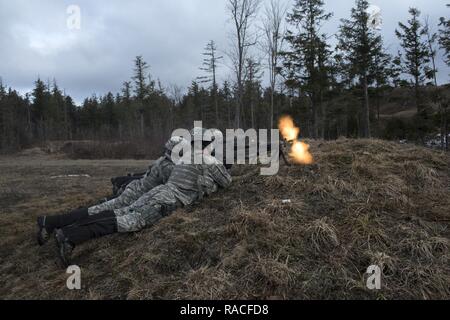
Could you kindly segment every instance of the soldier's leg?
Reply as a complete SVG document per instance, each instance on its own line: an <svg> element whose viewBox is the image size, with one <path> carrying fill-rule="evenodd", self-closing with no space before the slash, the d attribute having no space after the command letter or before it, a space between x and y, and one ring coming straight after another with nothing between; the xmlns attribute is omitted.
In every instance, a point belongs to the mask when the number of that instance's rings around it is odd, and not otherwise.
<svg viewBox="0 0 450 320"><path fill-rule="evenodd" d="M106 202L93 206L88 209L89 215L94 215L101 212L109 210L113 210L128 206L138 199L144 193L149 191L159 183L152 177L144 177L143 179L134 181L130 183L121 195L116 198L110 200Z"/></svg>
<svg viewBox="0 0 450 320"><path fill-rule="evenodd" d="M132 204L145 194L160 185L166 182L173 168L174 164L169 160L165 158L160 158L155 164L147 175L144 178L131 182L119 197L95 206L89 208L89 214L91 215L110 210L114 210L126 207Z"/></svg>
<svg viewBox="0 0 450 320"><path fill-rule="evenodd" d="M176 199L168 188L164 185L156 188L140 198L129 207L104 212L89 216L73 225L58 230L56 234L56 238L59 250L59 255L64 265L70 264L71 256L73 250L75 246L88 240L117 232L135 232L154 224L162 218L169 214L181 205Z"/></svg>
<svg viewBox="0 0 450 320"><path fill-rule="evenodd" d="M125 233L139 231L155 223L168 213L168 207L153 203L148 205L133 208L129 207L120 209L120 212L112 211L106 211L98 214L92 215L70 226L65 227L56 231L55 237L58 248L59 257L64 267L66 267L71 264L71 258L74 248L78 245L92 239L101 237L118 232Z"/></svg>
<svg viewBox="0 0 450 320"><path fill-rule="evenodd" d="M141 230L155 223L163 217L161 210L161 207L157 206L152 207L148 207L145 212L141 211L135 211L130 209L128 213L117 216L117 222L118 232L123 233L136 232Z"/></svg>
<svg viewBox="0 0 450 320"><path fill-rule="evenodd" d="M117 223L117 219L114 211L106 211L95 215L88 216L72 225L61 228L56 231L55 237L58 247L59 256L64 266L71 265L71 255L74 248L78 245L91 239L102 237L111 234L118 232Z"/></svg>
<svg viewBox="0 0 450 320"><path fill-rule="evenodd" d="M88 217L88 208L80 208L82 209L77 209L65 214L50 216L42 216L37 218L37 222L38 228L37 238L38 244L42 246L49 240L50 236L54 231L56 229L73 224L76 222Z"/></svg>
<svg viewBox="0 0 450 320"><path fill-rule="evenodd" d="M68 226L80 221L91 215L95 215L106 211L113 210L117 207L119 208L132 203L142 195L141 192L147 191L157 183L154 179L154 177L147 177L143 179L134 181L124 192L120 197L96 206L89 208L83 208L75 210L65 214L50 216L41 216L37 218L37 224L38 228L37 237L37 241L40 246L44 245L49 239L54 230Z"/></svg>
<svg viewBox="0 0 450 320"><path fill-rule="evenodd" d="M165 216L166 216L181 206L181 203L177 201L173 194L166 186L162 185L154 189L140 198L134 203L128 207L116 210L115 211L117 217L118 231L121 232L135 232L141 230L146 227L153 225Z"/></svg>
<svg viewBox="0 0 450 320"><path fill-rule="evenodd" d="M128 205L132 203L142 195L141 192L146 192L155 186L156 182L153 176L132 182L120 197L93 207L77 209L65 214L50 216L41 216L37 218L38 231L37 234L37 240L39 245L43 245L47 242L54 230L71 225L91 215L99 214L99 213Z"/></svg>

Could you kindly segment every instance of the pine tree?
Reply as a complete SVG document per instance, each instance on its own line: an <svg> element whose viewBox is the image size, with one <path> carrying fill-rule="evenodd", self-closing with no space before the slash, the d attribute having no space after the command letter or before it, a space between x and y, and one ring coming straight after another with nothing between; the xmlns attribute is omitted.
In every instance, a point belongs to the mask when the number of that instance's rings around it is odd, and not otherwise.
<svg viewBox="0 0 450 320"><path fill-rule="evenodd" d="M54 136L54 138L60 137L64 137L67 130L67 117L64 102L64 98L63 93L60 89L55 78L54 78L52 86L50 100L49 102L50 106L50 115L52 122L52 126L53 128L52 133Z"/></svg>
<svg viewBox="0 0 450 320"><path fill-rule="evenodd" d="M343 55L343 59L347 66L347 70L350 79L357 79L363 91L363 98L362 111L360 114L360 126L359 131L360 137L367 138L371 137L370 122L370 113L368 87L370 79L370 71L373 66L374 57L381 46L382 40L381 36L376 34L369 26L369 16L367 12L369 5L368 1L364 0L356 0L355 6L351 11L351 19L341 19L342 23L338 37L338 48Z"/></svg>
<svg viewBox="0 0 450 320"><path fill-rule="evenodd" d="M0 79L0 100L3 99L6 94L6 92L5 88L3 84L3 80L1 76Z"/></svg>
<svg viewBox="0 0 450 320"><path fill-rule="evenodd" d="M123 84L122 90L122 95L123 101L127 104L129 104L131 101L131 82L127 81L126 80Z"/></svg>
<svg viewBox="0 0 450 320"><path fill-rule="evenodd" d="M380 97L384 86L388 85L390 78L394 77L393 71L395 74L395 69L392 69L392 57L382 45L382 42L378 42L378 47L374 48L373 64L371 66L369 83L375 82L375 94L376 104L377 120L380 120Z"/></svg>
<svg viewBox="0 0 450 320"><path fill-rule="evenodd" d="M401 79L402 69L402 59L401 54L399 51L398 54L392 58L392 60L389 69L390 76L393 84L395 88L399 87L402 81Z"/></svg>
<svg viewBox="0 0 450 320"><path fill-rule="evenodd" d="M288 69L287 80L287 86L299 85L308 96L311 106L311 120L313 127L313 137L318 139L319 135L320 126L323 121L319 118L323 115L321 111L322 102L321 99L323 88L323 81L322 76L326 74L325 70L328 52L325 35L320 34L320 30L323 24L331 18L332 14L324 12L324 0L296 0L293 10L288 14L287 21L296 30L288 30L286 34L286 39L290 46L290 51L283 53L285 65Z"/></svg>
<svg viewBox="0 0 450 320"><path fill-rule="evenodd" d="M142 56L138 56L135 58L134 65L135 63L134 74L133 79L135 83L135 93L137 98L141 101L143 101L146 96L148 92L147 89L148 89L147 84L147 78L148 76L147 71L149 67L148 64L144 61Z"/></svg>
<svg viewBox="0 0 450 320"><path fill-rule="evenodd" d="M431 26L429 22L429 17L427 16L424 23L424 28L425 40L427 47L429 56L429 60L431 63L431 68L426 69L427 74L427 78L432 79L433 81L433 85L437 88L437 74L438 72L436 64L437 49L438 34L432 31Z"/></svg>
<svg viewBox="0 0 450 320"><path fill-rule="evenodd" d="M440 47L444 52L444 60L446 64L450 67L450 20L441 16L439 25L440 27L439 32L439 36L438 40ZM447 151L449 148L449 141L448 134L449 130L448 126L449 120L449 100L447 99L440 102L441 109L441 142L443 146ZM450 7L448 3L446 7Z"/></svg>
<svg viewBox="0 0 450 320"><path fill-rule="evenodd" d="M324 101L324 96L330 87L333 83L333 65L331 59L332 52L326 40L326 35L322 35L322 39L319 43L318 52L318 97L320 112L319 118L320 122L319 126L320 132L319 137L323 139L325 138L326 122L328 121L327 116L327 112Z"/></svg>
<svg viewBox="0 0 450 320"><path fill-rule="evenodd" d="M5 118L4 114L5 112L6 88L4 87L2 77L0 77L0 135L1 133L0 140L0 150L4 149L6 145L5 136Z"/></svg>
<svg viewBox="0 0 450 320"><path fill-rule="evenodd" d="M147 63L144 61L142 56L137 56L135 59L135 63L134 74L133 79L135 83L135 93L140 105L138 110L140 122L140 126L141 138L145 137L144 108L144 100L149 92L149 88L146 80L148 76L147 71L149 67Z"/></svg>
<svg viewBox="0 0 450 320"><path fill-rule="evenodd" d="M39 77L35 83L35 87L32 93L33 100L32 113L32 118L34 123L35 131L35 136L41 141L46 139L46 124L47 112L49 97L47 86L45 84Z"/></svg>
<svg viewBox="0 0 450 320"><path fill-rule="evenodd" d="M405 72L413 77L415 94L415 105L419 114L422 110L420 95L420 85L422 85L426 77L430 54L426 43L423 39L423 36L427 33L420 20L420 11L416 8L410 8L409 11L411 17L406 24L399 22L400 30L395 31L397 36L401 42L401 46L404 52L402 62Z"/></svg>
<svg viewBox="0 0 450 320"><path fill-rule="evenodd" d="M229 82L225 81L221 90L220 89L220 94L224 102L226 108L227 120L227 128L231 128L233 123L232 116L232 102L231 104L232 98L232 90Z"/></svg>
<svg viewBox="0 0 450 320"><path fill-rule="evenodd" d="M447 65L450 67L450 19L447 19L443 17L441 17L439 27L440 25L439 34L439 40L440 48L444 51L445 55L444 59Z"/></svg>

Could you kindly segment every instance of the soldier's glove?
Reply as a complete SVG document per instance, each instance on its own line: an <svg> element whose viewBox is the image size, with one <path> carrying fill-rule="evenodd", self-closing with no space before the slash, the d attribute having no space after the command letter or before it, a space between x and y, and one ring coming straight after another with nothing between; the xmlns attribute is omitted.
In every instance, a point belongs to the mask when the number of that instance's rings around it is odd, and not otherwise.
<svg viewBox="0 0 450 320"><path fill-rule="evenodd" d="M197 183L199 195L199 200L202 200L205 195L209 196L211 194L217 191L218 187L217 186L212 179L206 176L199 176L197 180Z"/></svg>

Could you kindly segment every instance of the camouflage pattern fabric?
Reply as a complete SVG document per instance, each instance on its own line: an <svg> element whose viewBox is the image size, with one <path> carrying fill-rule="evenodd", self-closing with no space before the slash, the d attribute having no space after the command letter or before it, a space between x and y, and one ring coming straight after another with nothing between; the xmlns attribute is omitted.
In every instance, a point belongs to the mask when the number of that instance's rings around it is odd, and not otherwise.
<svg viewBox="0 0 450 320"><path fill-rule="evenodd" d="M114 210L117 217L118 232L133 232L141 230L146 227L152 225L181 206L191 205L194 201L202 199L205 194L208 195L217 191L218 187L226 188L231 184L232 178L228 172L222 164L215 164L211 165L205 164L198 165L190 164L179 164L174 167L171 175L167 183L154 188L136 201L130 206Z"/></svg>
<svg viewBox="0 0 450 320"><path fill-rule="evenodd" d="M146 227L154 224L164 216L175 210L180 206L173 194L167 187L167 185L160 185L151 190L136 201L130 206L114 210L117 220L118 231L123 233L126 232L135 232L141 230Z"/></svg>
<svg viewBox="0 0 450 320"><path fill-rule="evenodd" d="M140 197L156 187L167 182L174 166L173 162L165 157L161 157L147 174L144 178L131 182L119 197L95 206L88 208L89 215L93 215L105 211L122 208L130 205L140 198Z"/></svg>
<svg viewBox="0 0 450 320"><path fill-rule="evenodd" d="M113 210L116 216L119 232L135 232L155 223L163 217L171 213L179 207L189 205L205 196L217 191L219 187L226 188L231 184L232 179L225 167L212 156L203 154L203 164L193 164L195 151L188 163L179 162L175 165L171 159L171 150L179 143L188 143L181 137L172 137L166 145L165 155L159 159L143 179L132 182L118 198L89 208L88 211L91 216L104 211Z"/></svg>
<svg viewBox="0 0 450 320"><path fill-rule="evenodd" d="M185 141L182 137L174 136L169 139L165 146L165 155L158 159L142 179L134 181L128 185L126 189L116 198L111 200L89 208L88 211L90 215L98 214L100 212L118 209L131 205L142 196L154 188L167 182L174 166L174 164L171 158L171 152L176 145Z"/></svg>

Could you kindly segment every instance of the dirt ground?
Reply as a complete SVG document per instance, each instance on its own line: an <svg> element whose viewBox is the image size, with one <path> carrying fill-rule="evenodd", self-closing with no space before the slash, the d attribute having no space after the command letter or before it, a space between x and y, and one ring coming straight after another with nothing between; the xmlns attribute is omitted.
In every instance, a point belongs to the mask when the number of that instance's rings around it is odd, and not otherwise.
<svg viewBox="0 0 450 320"><path fill-rule="evenodd" d="M233 168L234 183L229 190L223 190L193 207L179 210L153 227L135 234L113 235L76 247L75 261L82 269L82 290L72 292L66 288L67 273L58 266L53 241L40 249L35 242L35 218L43 214L54 214L93 203L110 194L110 177L145 169L149 162L130 160L69 160L36 153L0 158L0 298L9 299L328 299L450 299L450 155L420 147L373 140L342 140L332 142L311 142L315 163L309 166L282 166L278 175L271 177L260 176L258 167L242 166ZM366 286L366 270L373 263L383 270L381 290L369 290ZM78 177L60 177L65 175L83 175Z"/></svg>

